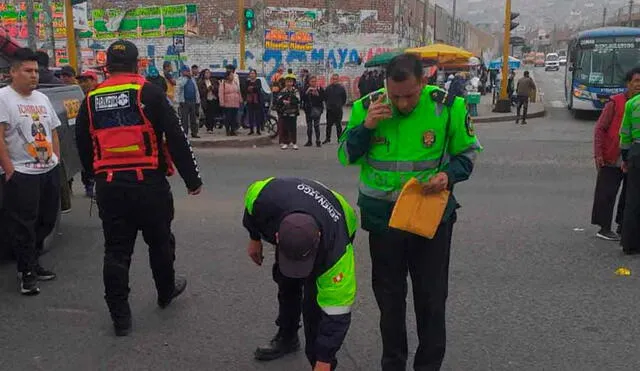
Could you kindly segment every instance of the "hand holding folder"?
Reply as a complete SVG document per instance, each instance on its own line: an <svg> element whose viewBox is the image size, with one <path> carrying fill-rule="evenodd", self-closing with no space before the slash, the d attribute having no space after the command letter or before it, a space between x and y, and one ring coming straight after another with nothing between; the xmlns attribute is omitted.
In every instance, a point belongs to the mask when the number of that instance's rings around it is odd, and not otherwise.
<svg viewBox="0 0 640 371"><path fill-rule="evenodd" d="M424 193L425 184L419 182L416 178L412 178L405 185L396 203L389 222L389 227L412 233L430 239L434 237L441 222L449 199L450 191L447 189L437 192L431 193Z"/></svg>

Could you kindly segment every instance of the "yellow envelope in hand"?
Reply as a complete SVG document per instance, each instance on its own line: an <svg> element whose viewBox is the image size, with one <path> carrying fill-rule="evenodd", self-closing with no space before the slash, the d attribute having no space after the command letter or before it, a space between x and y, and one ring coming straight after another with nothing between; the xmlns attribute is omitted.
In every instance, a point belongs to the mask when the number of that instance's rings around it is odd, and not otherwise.
<svg viewBox="0 0 640 371"><path fill-rule="evenodd" d="M442 219L450 194L449 190L431 194L424 194L422 184L415 178L412 179L406 183L396 203L389 223L389 227L408 232L430 239L434 237Z"/></svg>

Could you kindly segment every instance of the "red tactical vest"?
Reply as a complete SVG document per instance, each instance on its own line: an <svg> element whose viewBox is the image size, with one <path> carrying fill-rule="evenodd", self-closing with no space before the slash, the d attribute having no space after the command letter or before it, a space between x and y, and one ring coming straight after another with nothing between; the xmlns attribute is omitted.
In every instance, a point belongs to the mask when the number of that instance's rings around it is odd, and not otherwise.
<svg viewBox="0 0 640 371"><path fill-rule="evenodd" d="M94 158L93 165L95 174L106 173L108 183L112 180L114 172L123 171L136 171L139 180L143 181L143 170L154 170L159 168L159 151L161 147L164 152L169 176L173 173L172 161L165 145L159 146L158 139L153 126L144 113L141 98L141 94L145 81L143 76L136 74L119 74L106 80L86 96L89 114L90 131L94 148Z"/></svg>
<svg viewBox="0 0 640 371"><path fill-rule="evenodd" d="M614 102L615 111L613 120L607 132L607 138L604 142L603 155L605 161L610 164L614 164L618 161L620 154L620 148L619 144L620 140L620 130L625 110L625 106L627 101L627 97L625 93L621 93L613 96L609 99Z"/></svg>

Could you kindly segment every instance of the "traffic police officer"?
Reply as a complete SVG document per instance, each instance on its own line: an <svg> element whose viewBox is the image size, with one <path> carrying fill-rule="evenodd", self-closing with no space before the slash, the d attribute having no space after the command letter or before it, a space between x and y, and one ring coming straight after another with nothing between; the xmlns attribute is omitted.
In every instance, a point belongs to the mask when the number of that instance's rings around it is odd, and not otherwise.
<svg viewBox="0 0 640 371"><path fill-rule="evenodd" d="M133 43L121 40L112 43L107 52L107 67L110 77L89 93L77 116L76 135L77 145L84 170L96 177L96 197L105 238L104 274L105 298L118 336L126 336L131 330L131 311L128 303L129 285L129 268L137 233L141 229L145 241L149 246L150 263L158 295L157 303L162 309L185 290L186 282L184 278L176 278L174 273L175 241L171 228L174 211L172 194L166 176L172 174L174 162L186 185L190 195L200 194L202 183L193 153L174 111L161 88L149 83L137 73L138 51Z"/></svg>
<svg viewBox="0 0 640 371"><path fill-rule="evenodd" d="M620 132L620 147L623 161L622 166L623 171L627 173L627 181L626 202L624 210L621 242L623 250L626 254L640 254L640 95L636 95L627 102Z"/></svg>
<svg viewBox="0 0 640 371"><path fill-rule="evenodd" d="M314 371L334 370L337 364L336 354L343 342L351 321L351 306L355 300L356 284L352 241L357 227L357 219L353 209L342 196L315 181L296 178L269 178L252 184L246 194L243 224L250 234L249 255L256 264L262 265L262 239L276 246L276 261L273 267L273 278L278 286L279 315L276 321L279 331L269 344L256 350L255 357L259 360L272 360L299 349L298 329L301 309L303 316L306 343L305 352Z"/></svg>
<svg viewBox="0 0 640 371"><path fill-rule="evenodd" d="M389 220L396 201L405 183L413 176L424 183L424 193L440 192L470 177L477 153L481 148L474 133L463 99L447 96L445 92L434 86L425 86L421 61L412 55L404 54L394 58L386 68L386 87L355 102L347 130L340 139L339 160L343 165L352 164L361 166L358 204L361 210L362 228L368 231L372 264L372 285L381 314L380 324L383 344L382 371L405 370L408 355L406 321L407 272L412 278L419 344L414 361L414 370L436 370L440 368L445 354L445 304L448 288L448 271L452 231L458 205L453 195L448 201L443 218L434 237L430 239L388 228Z"/></svg>

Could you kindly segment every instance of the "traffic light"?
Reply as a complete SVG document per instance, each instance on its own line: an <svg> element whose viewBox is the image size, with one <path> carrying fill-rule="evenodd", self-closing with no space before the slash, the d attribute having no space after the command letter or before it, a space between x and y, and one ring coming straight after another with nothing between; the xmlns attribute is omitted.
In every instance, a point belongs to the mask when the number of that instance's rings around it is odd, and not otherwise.
<svg viewBox="0 0 640 371"><path fill-rule="evenodd" d="M519 23L512 21L515 19L521 14L516 12L511 12L510 17L510 31L513 30L519 26Z"/></svg>
<svg viewBox="0 0 640 371"><path fill-rule="evenodd" d="M244 11L244 26L246 31L251 31L254 29L255 25L255 13L253 9L251 8L245 8Z"/></svg>

